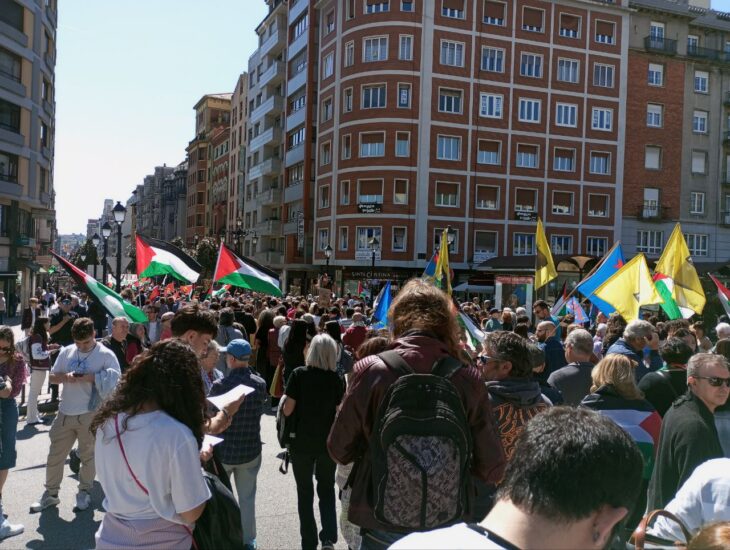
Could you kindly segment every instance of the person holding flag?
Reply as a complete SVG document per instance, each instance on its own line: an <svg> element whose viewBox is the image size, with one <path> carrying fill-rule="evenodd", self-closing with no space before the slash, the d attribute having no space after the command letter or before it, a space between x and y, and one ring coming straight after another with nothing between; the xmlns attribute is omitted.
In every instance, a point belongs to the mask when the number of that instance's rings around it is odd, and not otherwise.
<svg viewBox="0 0 730 550"><path fill-rule="evenodd" d="M557 277L557 273L543 225L542 221L538 216L535 242L536 242L535 286L535 290L538 290Z"/></svg>

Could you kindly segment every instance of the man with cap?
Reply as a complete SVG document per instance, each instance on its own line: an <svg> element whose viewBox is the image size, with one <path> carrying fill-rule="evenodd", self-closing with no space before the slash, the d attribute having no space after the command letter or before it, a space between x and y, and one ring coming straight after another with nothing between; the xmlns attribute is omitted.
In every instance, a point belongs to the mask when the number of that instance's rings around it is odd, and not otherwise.
<svg viewBox="0 0 730 550"><path fill-rule="evenodd" d="M235 339L230 341L225 348L221 348L221 352L226 354L228 373L224 378L213 383L209 396L221 395L242 384L254 389L244 400L237 412L232 416L230 426L218 435L224 440L213 448L215 455L220 461L236 486L239 501L245 548L256 548L255 504L257 477L261 464L262 444L260 434L260 422L268 397L265 381L250 368L251 347L248 341L241 339Z"/></svg>
<svg viewBox="0 0 730 550"><path fill-rule="evenodd" d="M499 309L495 308L489 309L490 317L485 324L484 327L485 332L492 332L504 330L502 324L500 320L500 313Z"/></svg>

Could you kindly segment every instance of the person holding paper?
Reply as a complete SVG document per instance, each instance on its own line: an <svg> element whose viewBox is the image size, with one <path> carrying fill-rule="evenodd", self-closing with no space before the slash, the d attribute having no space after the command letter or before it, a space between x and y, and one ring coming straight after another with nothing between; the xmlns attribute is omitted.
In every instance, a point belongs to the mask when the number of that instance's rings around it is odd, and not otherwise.
<svg viewBox="0 0 730 550"><path fill-rule="evenodd" d="M227 365L229 372L223 379L214 382L209 393L209 399L225 394L241 385L254 389L244 399L236 413L232 415L229 427L220 433L224 441L214 447L214 454L220 461L236 486L239 501L245 548L256 549L255 500L258 474L261 464L261 456L262 446L260 434L260 422L268 396L265 381L253 371L249 365L251 354L251 347L248 341L241 339L233 339L220 352L225 352ZM240 400L242 396L234 393L231 400Z"/></svg>

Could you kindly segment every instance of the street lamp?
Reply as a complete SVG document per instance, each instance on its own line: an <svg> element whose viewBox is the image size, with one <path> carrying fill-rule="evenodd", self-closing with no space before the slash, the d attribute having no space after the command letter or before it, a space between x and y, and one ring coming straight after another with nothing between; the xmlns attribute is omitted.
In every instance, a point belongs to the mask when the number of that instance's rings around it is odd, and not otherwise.
<svg viewBox="0 0 730 550"><path fill-rule="evenodd" d="M329 265L333 250L329 243L328 243L324 250L324 254L326 259L326 273L329 278Z"/></svg>
<svg viewBox="0 0 730 550"><path fill-rule="evenodd" d="M102 235L104 243L103 252L103 271L102 275L103 279L103 284L106 285L107 284L108 270L107 260L108 250L108 240L111 235L112 231L112 227L107 220L102 227Z"/></svg>
<svg viewBox="0 0 730 550"><path fill-rule="evenodd" d="M199 241L199 235L197 234L195 234L193 239L194 241L194 246L197 248Z"/></svg>
<svg viewBox="0 0 730 550"><path fill-rule="evenodd" d="M122 253L122 225L125 219L127 210L119 201L112 210L115 222L116 222L118 231L117 234L117 249L116 282L116 291L118 294L121 290L121 279L122 263L121 259Z"/></svg>
<svg viewBox="0 0 730 550"><path fill-rule="evenodd" d="M97 275L98 253L98 249L101 239L97 232L92 236L91 240L95 250L95 259L93 269L93 275L95 280L97 279Z"/></svg>
<svg viewBox="0 0 730 550"><path fill-rule="evenodd" d="M375 297L374 288L374 271L375 267L376 251L379 245L379 240L375 236L370 239L369 243L371 250L371 257L372 261L371 270L371 287L370 306L372 310L374 303L374 295Z"/></svg>

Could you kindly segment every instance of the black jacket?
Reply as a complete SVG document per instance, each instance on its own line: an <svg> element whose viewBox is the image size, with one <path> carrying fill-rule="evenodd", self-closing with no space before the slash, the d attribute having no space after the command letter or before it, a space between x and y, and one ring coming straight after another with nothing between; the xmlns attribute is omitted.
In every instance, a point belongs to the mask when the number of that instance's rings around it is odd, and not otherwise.
<svg viewBox="0 0 730 550"><path fill-rule="evenodd" d="M680 487L689 477L697 466L708 460L724 456L719 440L714 420L714 416L703 402L688 390L686 394L676 400L663 419L655 468L649 485L648 502L648 510L664 508L674 497Z"/></svg>
<svg viewBox="0 0 730 550"><path fill-rule="evenodd" d="M657 371L646 374L639 382L639 388L645 395L646 400L650 402L662 417L666 414L675 400L686 393L687 389L687 374L685 369L679 368L664 368Z"/></svg>

